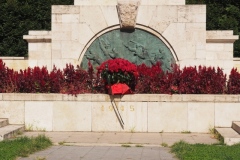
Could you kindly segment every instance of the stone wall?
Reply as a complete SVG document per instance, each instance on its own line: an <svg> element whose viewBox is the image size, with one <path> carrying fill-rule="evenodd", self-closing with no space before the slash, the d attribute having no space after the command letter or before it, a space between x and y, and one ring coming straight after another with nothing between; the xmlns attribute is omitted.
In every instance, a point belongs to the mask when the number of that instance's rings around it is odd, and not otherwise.
<svg viewBox="0 0 240 160"><path fill-rule="evenodd" d="M140 1L142 5L185 5L185 0L138 0ZM78 0L74 0L74 5L117 5L117 3L119 0ZM126 2L132 1L136 1L134 0L120 0L121 1L128 1Z"/></svg>
<svg viewBox="0 0 240 160"><path fill-rule="evenodd" d="M159 95L142 94L118 96L113 97L105 94L83 94L76 96L61 94L0 94L0 118L9 118L10 124L25 124L27 129L37 130L56 131L119 131L128 132L132 131L137 132L179 132L186 131L206 133L210 128L217 127L231 127L232 121L240 121L239 112L240 114L240 95ZM114 99L124 123L124 128L122 128L114 111L112 100Z"/></svg>

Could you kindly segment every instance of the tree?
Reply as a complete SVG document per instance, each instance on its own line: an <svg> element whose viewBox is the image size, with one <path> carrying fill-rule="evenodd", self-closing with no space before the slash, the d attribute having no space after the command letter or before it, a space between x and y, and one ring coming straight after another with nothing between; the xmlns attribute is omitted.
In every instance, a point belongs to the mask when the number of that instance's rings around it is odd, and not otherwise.
<svg viewBox="0 0 240 160"><path fill-rule="evenodd" d="M69 5L73 4L73 0L20 0L22 1L14 0L0 0L0 56L27 56L27 43L22 37L27 34L29 30L51 30L51 5Z"/></svg>
<svg viewBox="0 0 240 160"><path fill-rule="evenodd" d="M186 0L187 5L188 4L206 4L207 6L207 30L233 30L235 35L240 35L240 23L239 18L240 20L240 5L239 1L233 0ZM234 43L234 57L240 57L240 40L239 40Z"/></svg>

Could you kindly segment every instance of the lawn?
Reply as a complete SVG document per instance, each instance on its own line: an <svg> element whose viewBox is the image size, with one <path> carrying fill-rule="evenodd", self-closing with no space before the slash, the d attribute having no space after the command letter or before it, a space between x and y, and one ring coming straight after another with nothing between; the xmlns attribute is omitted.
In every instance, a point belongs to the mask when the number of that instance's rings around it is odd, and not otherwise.
<svg viewBox="0 0 240 160"><path fill-rule="evenodd" d="M171 147L171 151L176 154L177 158L178 158L181 160L239 160L240 158L240 144L237 144L232 146L228 146L221 144L216 145L196 144L189 144L183 141L179 141L181 142L176 143Z"/></svg>
<svg viewBox="0 0 240 160"><path fill-rule="evenodd" d="M13 160L20 156L23 157L25 157L32 153L46 148L52 145L52 143L49 138L48 138L43 135L40 135L34 138L22 137L12 140L5 140L0 142L0 159L3 160Z"/></svg>

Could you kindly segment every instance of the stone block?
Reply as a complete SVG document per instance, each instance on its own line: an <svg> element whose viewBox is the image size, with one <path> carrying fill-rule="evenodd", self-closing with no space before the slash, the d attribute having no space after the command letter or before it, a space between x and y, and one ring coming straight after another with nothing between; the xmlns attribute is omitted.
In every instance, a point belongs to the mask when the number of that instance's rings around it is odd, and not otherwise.
<svg viewBox="0 0 240 160"><path fill-rule="evenodd" d="M56 34L58 34L54 32L60 32L65 31L72 32L72 28L71 27L73 24L76 25L76 23L57 23L53 22L51 28L52 26L52 31L53 31L52 35ZM57 39L52 39L55 40Z"/></svg>
<svg viewBox="0 0 240 160"><path fill-rule="evenodd" d="M149 26L149 24L152 18L154 13L156 10L156 6L139 6L138 10L138 14L136 22L137 24L141 24L147 26Z"/></svg>
<svg viewBox="0 0 240 160"><path fill-rule="evenodd" d="M147 106L148 108L147 102L120 102L117 106L121 116L124 123L124 131L129 132L147 132L148 127L147 126Z"/></svg>
<svg viewBox="0 0 240 160"><path fill-rule="evenodd" d="M74 5L85 5L89 6L94 5L117 5L117 1L119 0L74 0Z"/></svg>
<svg viewBox="0 0 240 160"><path fill-rule="evenodd" d="M217 59L222 60L231 60L232 62L233 56L233 51L221 51L217 52Z"/></svg>
<svg viewBox="0 0 240 160"><path fill-rule="evenodd" d="M60 48L59 50L53 49L52 52L52 59L61 59L62 57L62 53Z"/></svg>
<svg viewBox="0 0 240 160"><path fill-rule="evenodd" d="M29 101L25 101L25 126L27 130L40 130L49 131L53 131L52 125L53 121L53 102L51 101L43 101L39 102Z"/></svg>
<svg viewBox="0 0 240 160"><path fill-rule="evenodd" d="M64 41L62 43L62 47L61 51L62 55L62 58L67 59L75 59L77 60L79 58L80 54L82 51L84 46L78 42L72 42L74 41L70 42Z"/></svg>
<svg viewBox="0 0 240 160"><path fill-rule="evenodd" d="M209 51L219 52L220 51L224 51L224 44L220 43L207 43L206 46L206 50Z"/></svg>
<svg viewBox="0 0 240 160"><path fill-rule="evenodd" d="M24 124L24 101L0 101L0 117L3 118L8 118L9 122L9 124Z"/></svg>
<svg viewBox="0 0 240 160"><path fill-rule="evenodd" d="M62 101L63 99L63 95L61 94L56 94L52 93L46 94L47 93L43 93L39 94L31 94L32 100L33 101Z"/></svg>
<svg viewBox="0 0 240 160"><path fill-rule="evenodd" d="M9 59L4 60L3 58L3 61L9 69L15 69L13 70L17 71L21 69L25 69L28 68L29 64L28 66L28 60L22 59L24 60L16 59L11 59L7 60Z"/></svg>
<svg viewBox="0 0 240 160"><path fill-rule="evenodd" d="M237 39L238 41L239 36L237 35L233 35L233 31L231 30L225 30L223 31L219 30L217 31L207 31L207 37L206 42L209 43L234 43Z"/></svg>
<svg viewBox="0 0 240 160"><path fill-rule="evenodd" d="M187 30L186 33L186 38L187 42L193 42L197 43L195 42L200 43L206 43L206 31L202 30L197 31L195 30Z"/></svg>
<svg viewBox="0 0 240 160"><path fill-rule="evenodd" d="M239 102L239 96L237 95L215 95L215 102Z"/></svg>
<svg viewBox="0 0 240 160"><path fill-rule="evenodd" d="M188 41L179 41L178 43L175 51L176 51L179 60L191 60L196 59L196 46L194 42Z"/></svg>
<svg viewBox="0 0 240 160"><path fill-rule="evenodd" d="M3 94L0 93L0 101L4 100L3 99Z"/></svg>
<svg viewBox="0 0 240 160"><path fill-rule="evenodd" d="M72 35L71 31L53 31L52 33L52 37L53 43L55 40L60 41L58 40L63 41L67 41L71 40L71 35ZM71 27L71 25L66 25L69 27Z"/></svg>
<svg viewBox="0 0 240 160"><path fill-rule="evenodd" d="M91 111L91 102L64 102L58 101L60 102L54 102L53 109L53 131L91 131L91 116L92 118Z"/></svg>
<svg viewBox="0 0 240 160"><path fill-rule="evenodd" d="M63 22L62 19L62 14L57 13L53 13L51 18L51 22L54 23L62 23Z"/></svg>
<svg viewBox="0 0 240 160"><path fill-rule="evenodd" d="M233 52L234 48L234 44L230 43L224 43L224 51Z"/></svg>
<svg viewBox="0 0 240 160"><path fill-rule="evenodd" d="M215 96L214 95L206 94L183 94L182 96L182 100L185 102L213 102L215 100Z"/></svg>
<svg viewBox="0 0 240 160"><path fill-rule="evenodd" d="M177 10L177 6L157 6L156 10L153 14L153 16L149 24L149 28L150 27L156 30L160 33L163 33L166 29L171 23L177 22L177 14L178 14Z"/></svg>
<svg viewBox="0 0 240 160"><path fill-rule="evenodd" d="M62 14L62 23L79 23L80 22L79 18L80 18L79 14Z"/></svg>
<svg viewBox="0 0 240 160"><path fill-rule="evenodd" d="M40 48L38 48L38 43L29 43L28 46L28 51L36 51Z"/></svg>
<svg viewBox="0 0 240 160"><path fill-rule="evenodd" d="M50 73L51 69L52 71L53 66L51 60L51 59L42 60L44 59L40 60L38 60L37 65L38 66L41 68L42 67L46 67Z"/></svg>
<svg viewBox="0 0 240 160"><path fill-rule="evenodd" d="M206 23L206 5L181 5L183 6L178 6L178 13L177 18L178 16L178 22L191 22Z"/></svg>
<svg viewBox="0 0 240 160"><path fill-rule="evenodd" d="M63 94L63 100L66 101L76 101L87 102L91 102L92 100L91 101L92 97L92 94L79 94L75 96L73 95Z"/></svg>
<svg viewBox="0 0 240 160"><path fill-rule="evenodd" d="M141 0L141 5L185 5L185 0Z"/></svg>
<svg viewBox="0 0 240 160"><path fill-rule="evenodd" d="M195 59L194 61L191 59L184 59L186 60L181 60L177 63L179 64L181 69L185 68L183 67L196 66L200 66L198 65L206 66L210 66L206 64L206 60L204 59Z"/></svg>
<svg viewBox="0 0 240 160"><path fill-rule="evenodd" d="M212 102L207 103L205 102L199 102L193 103L195 102L189 102L188 105L188 131L194 132L207 133L210 131L208 130L214 128L214 103Z"/></svg>
<svg viewBox="0 0 240 160"><path fill-rule="evenodd" d="M75 66L79 65L80 62L76 60L72 59L52 59L52 65L55 65L58 69L62 69L66 67L66 64L71 64Z"/></svg>
<svg viewBox="0 0 240 160"><path fill-rule="evenodd" d="M144 101L146 102L150 100L150 99L158 101L160 100L160 97L149 98L152 96L148 94L134 94L132 95L124 95L121 97L121 101L130 102L140 102L138 101L144 102Z"/></svg>
<svg viewBox="0 0 240 160"><path fill-rule="evenodd" d="M32 94L28 93L7 93L3 94L3 97L2 97L4 101L21 101L28 100L32 100Z"/></svg>
<svg viewBox="0 0 240 160"><path fill-rule="evenodd" d="M89 26L86 24L79 24L79 26L78 31L76 30L71 33L74 34L76 33L79 32L77 39L78 39L78 42L84 45L86 45L94 36L94 34L90 27L91 26Z"/></svg>
<svg viewBox="0 0 240 160"><path fill-rule="evenodd" d="M180 45L182 45L182 42L185 46L186 42L186 24L184 23L171 23L164 31L162 35L163 35L163 37L167 39L167 40L171 45L176 52L178 56L179 55L186 54L186 53L184 50L182 54L180 51L180 48L186 48ZM177 37L179 38L176 38Z"/></svg>
<svg viewBox="0 0 240 160"><path fill-rule="evenodd" d="M79 6L67 5L52 5L52 14L56 13L57 14L78 14L80 11Z"/></svg>
<svg viewBox="0 0 240 160"><path fill-rule="evenodd" d="M160 98L160 101L163 102L182 102L182 95L174 94L172 95L162 94Z"/></svg>
<svg viewBox="0 0 240 160"><path fill-rule="evenodd" d="M187 127L188 121L188 105L187 103L161 102L151 102L153 103L148 103L148 132L180 132L185 131L189 128Z"/></svg>
<svg viewBox="0 0 240 160"><path fill-rule="evenodd" d="M204 31L205 33L204 34L206 35L206 23L186 23L186 30L189 31Z"/></svg>
<svg viewBox="0 0 240 160"><path fill-rule="evenodd" d="M111 100L111 96L107 94L92 94L91 100L93 101L91 102L106 102L104 101L110 102Z"/></svg>
<svg viewBox="0 0 240 160"><path fill-rule="evenodd" d="M232 123L232 121L240 121L240 117L239 116L240 110L239 103L234 103L230 102L226 103L217 103L216 101L215 106L215 127L231 127Z"/></svg>
<svg viewBox="0 0 240 160"><path fill-rule="evenodd" d="M206 60L216 60L218 56L217 57L217 52L211 51L206 51Z"/></svg>
<svg viewBox="0 0 240 160"><path fill-rule="evenodd" d="M204 50L196 50L196 58L199 59L206 59L206 51Z"/></svg>
<svg viewBox="0 0 240 160"><path fill-rule="evenodd" d="M27 33L30 35L34 35L38 36L45 35L51 35L51 31L45 31L43 30L39 31L35 30L31 30Z"/></svg>
<svg viewBox="0 0 240 160"><path fill-rule="evenodd" d="M31 60L38 59L36 60L43 59L51 59L51 43L36 43L38 44L34 43L36 44L32 43L29 43L29 46L31 49L35 49L35 51L31 50L29 50L29 59L33 59Z"/></svg>
<svg viewBox="0 0 240 160"><path fill-rule="evenodd" d="M101 6L101 9L103 13L105 20L108 26L109 27L114 25L118 25L119 23L119 18L117 13L117 9L116 6Z"/></svg>
<svg viewBox="0 0 240 160"><path fill-rule="evenodd" d="M105 20L104 15L102 11L100 6L80 6L80 23L83 24L87 24L95 34L106 28L107 28L107 24Z"/></svg>
<svg viewBox="0 0 240 160"><path fill-rule="evenodd" d="M122 129L119 121L116 115L112 106L111 102L92 102L92 131L98 131L96 132L103 131L121 131L124 129ZM121 111L120 114L122 113Z"/></svg>

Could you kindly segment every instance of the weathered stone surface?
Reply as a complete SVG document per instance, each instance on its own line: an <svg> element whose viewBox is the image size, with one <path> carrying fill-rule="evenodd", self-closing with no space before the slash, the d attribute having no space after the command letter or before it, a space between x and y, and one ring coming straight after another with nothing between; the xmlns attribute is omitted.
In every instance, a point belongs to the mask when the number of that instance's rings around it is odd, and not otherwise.
<svg viewBox="0 0 240 160"><path fill-rule="evenodd" d="M116 6L101 6L102 11L104 15L105 21L106 19L107 24L109 27L114 25L118 25L119 24L119 20Z"/></svg>
<svg viewBox="0 0 240 160"><path fill-rule="evenodd" d="M0 101L0 118L8 118L9 122L9 124L24 124L24 116L25 118L24 109L24 101Z"/></svg>
<svg viewBox="0 0 240 160"><path fill-rule="evenodd" d="M138 0L119 0L118 3L117 7L118 11L119 18L120 22L120 25L122 29L134 29L136 24L137 13L138 11L138 7L140 3L140 1Z"/></svg>
<svg viewBox="0 0 240 160"><path fill-rule="evenodd" d="M214 128L214 103L208 102L210 103L198 102L192 102L188 103L188 130L192 132L203 132L208 133L210 128L211 129Z"/></svg>
<svg viewBox="0 0 240 160"><path fill-rule="evenodd" d="M52 131L53 113L53 101L26 101L25 104L25 125L27 130L39 130ZM23 102L24 104L24 101Z"/></svg>
<svg viewBox="0 0 240 160"><path fill-rule="evenodd" d="M61 101L57 102L54 102L53 109L53 116L52 120L53 126L53 131L91 131L91 122L92 124L91 117L91 102L77 102L71 101L73 102L65 101Z"/></svg>
<svg viewBox="0 0 240 160"><path fill-rule="evenodd" d="M188 104L182 102L178 103L170 102L151 102L153 103L148 103L148 132L180 132L185 131L189 128L187 128L188 120Z"/></svg>

